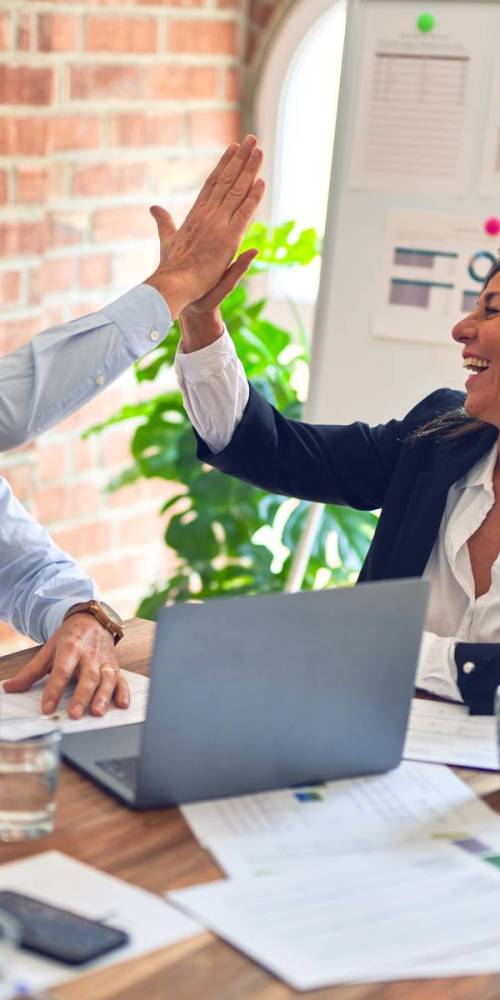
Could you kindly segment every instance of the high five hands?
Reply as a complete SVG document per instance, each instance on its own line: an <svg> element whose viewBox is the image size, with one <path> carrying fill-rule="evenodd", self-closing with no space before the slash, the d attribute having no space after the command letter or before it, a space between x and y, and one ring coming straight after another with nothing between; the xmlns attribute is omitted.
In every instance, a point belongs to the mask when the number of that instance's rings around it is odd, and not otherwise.
<svg viewBox="0 0 500 1000"><path fill-rule="evenodd" d="M257 254L257 250L247 250L233 262L233 258L264 193L265 182L257 176L262 163L262 152L254 136L248 134L240 144L230 144L203 186L190 212L178 230L170 214L159 206L153 206L150 210L157 224L160 242L160 262L157 269L145 282L156 288L165 299L174 318L180 316L183 332L183 345L189 328L194 332L201 319L217 323L218 307L248 268ZM210 342L210 331L205 325L205 342Z"/></svg>

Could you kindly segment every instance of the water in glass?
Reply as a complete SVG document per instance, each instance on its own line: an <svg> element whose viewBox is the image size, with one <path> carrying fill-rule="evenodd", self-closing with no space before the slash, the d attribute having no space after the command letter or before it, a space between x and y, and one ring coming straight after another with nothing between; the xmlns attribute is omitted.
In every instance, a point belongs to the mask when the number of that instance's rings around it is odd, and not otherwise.
<svg viewBox="0 0 500 1000"><path fill-rule="evenodd" d="M61 734L51 720L0 719L0 841L19 841L33 838L52 832L54 823L55 797L60 759Z"/></svg>

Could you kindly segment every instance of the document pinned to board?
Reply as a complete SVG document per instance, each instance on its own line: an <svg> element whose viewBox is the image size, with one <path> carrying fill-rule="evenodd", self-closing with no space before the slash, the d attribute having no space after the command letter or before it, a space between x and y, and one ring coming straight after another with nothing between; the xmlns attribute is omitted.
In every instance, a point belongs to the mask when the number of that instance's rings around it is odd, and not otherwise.
<svg viewBox="0 0 500 1000"><path fill-rule="evenodd" d="M340 983L368 982L497 972L500 968L500 950L498 946L498 914L500 910L500 874L497 868L448 844L428 848L402 847L374 855L352 854L311 865L303 863L273 876L219 882L169 893L169 900L297 990L310 990Z"/></svg>
<svg viewBox="0 0 500 1000"><path fill-rule="evenodd" d="M123 669L120 674L125 677L129 685L131 698L129 709L119 709L112 705L104 715L99 717L88 714L77 720L69 718L68 705L73 693L74 687L67 688L55 713L47 717L56 720L63 733L73 733L96 729L107 728L143 722L145 718L149 685L149 678ZM37 682L30 690L19 693L7 693L0 684L0 714L3 719L48 718L41 713L41 698L46 679Z"/></svg>
<svg viewBox="0 0 500 1000"><path fill-rule="evenodd" d="M72 966L19 949L9 961L8 972L11 980L22 984L25 989L33 992L50 988L73 978L175 943L201 933L202 929L192 920L151 893L138 888L115 877L105 874L58 851L46 851L29 858L0 866L0 890L13 890L39 899L52 905L71 910L79 915L111 924L127 932L130 938L130 943L99 959L78 967L77 972Z"/></svg>
<svg viewBox="0 0 500 1000"><path fill-rule="evenodd" d="M383 774L186 805L181 807L184 816L201 845L210 851L226 874L234 878L274 874L284 869L293 869L322 858L325 862L334 856L397 849L405 844L426 847L448 841L479 853L500 855L500 817L476 796L472 789L445 766L404 761L397 769Z"/></svg>
<svg viewBox="0 0 500 1000"><path fill-rule="evenodd" d="M490 770L499 770L499 765L495 718L491 716L471 716L465 706L456 704L419 699L413 699L403 755L404 759L439 763Z"/></svg>

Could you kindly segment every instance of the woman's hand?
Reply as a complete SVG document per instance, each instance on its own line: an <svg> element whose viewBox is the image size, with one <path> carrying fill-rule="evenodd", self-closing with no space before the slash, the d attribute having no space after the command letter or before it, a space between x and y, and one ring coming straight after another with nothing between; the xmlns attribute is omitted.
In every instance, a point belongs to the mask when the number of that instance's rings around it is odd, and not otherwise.
<svg viewBox="0 0 500 1000"><path fill-rule="evenodd" d="M180 313L179 320L182 332L182 350L187 354L207 346L215 341L223 333L223 323L219 306L236 285L257 255L258 251L251 249L240 255L227 270L215 287L204 296L187 307Z"/></svg>
<svg viewBox="0 0 500 1000"><path fill-rule="evenodd" d="M231 268L231 263L247 227L261 200L264 190L264 182L257 177L262 161L262 153L254 136L247 136L241 144L231 144L205 183L194 205L178 231L169 213L157 206L150 209L158 225L160 241L160 265L147 281L162 294L175 318L188 306L197 303L215 289Z"/></svg>
<svg viewBox="0 0 500 1000"><path fill-rule="evenodd" d="M87 711L96 716L104 715L112 700L117 707L125 709L130 705L130 692L125 678L121 674L112 635L89 613L76 613L69 617L17 675L3 683L4 690L10 694L28 690L40 679L48 674L49 678L42 696L42 711L48 715L54 712L68 684L73 680L77 681L68 709L71 718L78 719Z"/></svg>

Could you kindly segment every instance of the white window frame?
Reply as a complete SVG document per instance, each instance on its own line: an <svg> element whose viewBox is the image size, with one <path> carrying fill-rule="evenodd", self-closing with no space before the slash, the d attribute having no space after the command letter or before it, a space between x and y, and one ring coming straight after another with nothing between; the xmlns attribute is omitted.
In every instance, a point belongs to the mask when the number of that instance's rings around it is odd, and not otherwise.
<svg viewBox="0 0 500 1000"><path fill-rule="evenodd" d="M263 174L266 181L266 193L259 211L259 218L271 223L276 198L275 173L281 138L279 121L280 99L292 61L307 35L320 19L337 5L345 6L345 0L299 0L288 10L276 28L258 70L253 99L253 112L252 117L255 131L263 147L265 156ZM272 317L277 323L281 322L285 325L290 324L290 304L276 298L268 279L260 283L259 293L270 296ZM315 303L301 302L299 308L304 326L310 334L314 318Z"/></svg>

